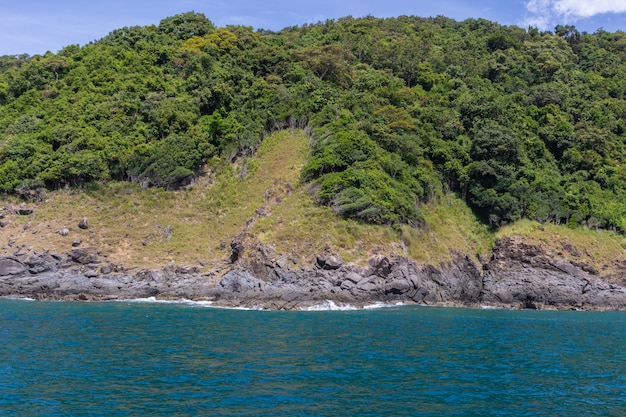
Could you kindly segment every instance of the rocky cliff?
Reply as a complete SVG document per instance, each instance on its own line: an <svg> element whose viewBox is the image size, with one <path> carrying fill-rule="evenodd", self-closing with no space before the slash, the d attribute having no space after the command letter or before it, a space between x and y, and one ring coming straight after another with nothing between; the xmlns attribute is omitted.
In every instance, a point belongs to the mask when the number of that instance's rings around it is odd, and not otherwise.
<svg viewBox="0 0 626 417"><path fill-rule="evenodd" d="M276 257L268 247L247 248L249 255L235 261L227 267L202 274L195 268L170 265L158 270L142 270L126 269L110 264L96 251L85 248L75 248L64 256L18 249L13 255L0 258L0 296L69 300L102 300L144 298L208 300L219 306L282 309L303 308L329 301L362 306L377 302L476 307L485 305L512 308L555 309L626 309L626 273L616 273L609 277L601 276L589 265L569 260L551 258L542 246L530 244L518 237L497 240L491 259L480 265L464 254L455 254L452 261L441 265L418 264L408 258L396 255L371 257L367 266L352 265L331 254L318 255L313 265L298 265L287 257Z"/></svg>

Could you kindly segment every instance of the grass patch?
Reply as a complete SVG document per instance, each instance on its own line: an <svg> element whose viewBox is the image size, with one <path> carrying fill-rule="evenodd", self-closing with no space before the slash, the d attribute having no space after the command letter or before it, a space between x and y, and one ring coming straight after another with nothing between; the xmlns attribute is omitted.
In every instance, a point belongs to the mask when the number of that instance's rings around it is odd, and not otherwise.
<svg viewBox="0 0 626 417"><path fill-rule="evenodd" d="M10 224L2 230L2 237L15 243L9 251L19 245L63 253L69 250L74 240L81 239L81 245L101 249L113 263L129 266L155 267L172 262L179 264L220 265L228 259L231 240L245 228L246 224L267 201L296 186L300 170L308 152L309 138L302 132L285 131L267 138L253 159L239 161L235 166L227 165L214 166L210 173L201 176L193 186L177 191L167 191L155 188L143 190L136 184L120 183L93 184L81 190L60 190L48 193L46 202L30 204L35 210L29 217L10 215ZM90 226L87 231L76 226L82 217L88 217ZM19 200L6 198L6 206L17 206ZM61 236L55 232L64 228L70 229L68 236ZM248 171L247 175L241 175L244 168ZM26 222L31 223L28 228L23 227Z"/></svg>
<svg viewBox="0 0 626 417"><path fill-rule="evenodd" d="M346 261L363 264L373 255L395 253L435 265L450 261L453 252L470 255L476 260L488 260L495 239L517 235L532 243L541 244L558 257L567 255L563 245L573 245L579 253L579 259L592 264L601 272L610 272L616 261L624 258L625 238L610 232L543 224L522 220L492 233L487 226L481 223L463 201L453 195L447 195L421 207L426 225L418 230L407 226L392 227L362 223L356 220L337 217L330 208L316 205L308 188L299 183L300 173L309 153L309 138L305 133L284 131L267 138L254 157L229 165L212 162L193 186L177 191L168 191L154 188L143 190L136 184L120 183L93 184L81 190L60 190L48 193L45 203L33 203L34 213L28 216L17 216L9 209L22 203L16 198L4 197L5 219L9 224L0 230L4 245L12 241L12 246L4 249L4 254L14 252L18 245L64 253L71 249L73 240L81 239L81 245L100 249L113 263L126 266L157 267L170 263L204 266L208 268L224 265L230 257L230 241L245 230L250 240L273 245L277 254L285 254L305 265L311 265L316 255L326 251L337 253ZM89 219L89 230L78 229L78 223L83 216ZM66 237L56 232L65 228L70 230Z"/></svg>

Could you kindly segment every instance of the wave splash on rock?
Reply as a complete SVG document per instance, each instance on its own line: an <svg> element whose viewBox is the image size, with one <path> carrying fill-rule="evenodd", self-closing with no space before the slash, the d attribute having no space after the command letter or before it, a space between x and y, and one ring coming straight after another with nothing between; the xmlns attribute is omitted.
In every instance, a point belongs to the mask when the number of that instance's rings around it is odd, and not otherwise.
<svg viewBox="0 0 626 417"><path fill-rule="evenodd" d="M626 310L626 283L619 275L609 280L590 268L567 261L550 259L541 247L528 244L520 238L505 238L496 242L492 258L482 266L467 256L456 254L450 262L438 266L417 263L400 255L372 257L367 268L345 263L338 256L320 255L311 267L294 269L280 259L268 258L249 262L239 261L219 277L215 273L201 274L196 267L176 267L171 265L158 270L127 270L104 262L98 252L87 248L75 248L64 257L46 252L19 253L0 258L0 296L39 299L99 301L139 299L201 302L213 307L284 310L296 310L367 308L400 303L447 306L555 309Z"/></svg>

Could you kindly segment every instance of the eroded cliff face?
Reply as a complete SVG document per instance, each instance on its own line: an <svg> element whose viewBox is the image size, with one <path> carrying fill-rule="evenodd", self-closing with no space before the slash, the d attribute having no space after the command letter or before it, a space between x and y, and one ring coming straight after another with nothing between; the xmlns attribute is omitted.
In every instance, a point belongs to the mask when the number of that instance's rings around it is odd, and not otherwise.
<svg viewBox="0 0 626 417"><path fill-rule="evenodd" d="M304 308L330 301L361 306L377 302L476 307L485 305L513 308L596 309L626 309L625 268L617 269L611 276L601 277L590 264L552 257L544 247L528 243L517 237L500 239L495 245L492 258L481 265L462 254L454 254L452 261L441 265L418 264L407 258L399 255L373 257L365 267L346 263L332 254L319 255L312 265L300 265L285 256L277 256L266 246L246 248L247 256L239 256L226 267L202 274L195 268L170 265L159 270L141 270L125 269L109 264L95 251L87 249L74 249L64 256L41 253L18 253L0 259L0 295L40 299L95 300L144 298L208 300L219 306L283 309Z"/></svg>
<svg viewBox="0 0 626 417"><path fill-rule="evenodd" d="M626 271L621 265L611 276L600 277L592 265L579 261L574 257L558 259L548 255L542 246L528 243L518 237L510 237L498 241L494 247L492 259L484 265L482 303L509 306L519 305L526 308L570 308L593 309L626 309L626 289L623 284Z"/></svg>

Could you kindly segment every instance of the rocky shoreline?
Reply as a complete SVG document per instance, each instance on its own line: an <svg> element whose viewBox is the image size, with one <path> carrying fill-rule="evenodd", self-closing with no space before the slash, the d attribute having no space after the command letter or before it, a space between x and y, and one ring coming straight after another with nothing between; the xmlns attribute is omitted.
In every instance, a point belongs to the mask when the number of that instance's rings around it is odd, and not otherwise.
<svg viewBox="0 0 626 417"><path fill-rule="evenodd" d="M611 310L626 310L626 266L613 276L601 276L589 265L549 257L542 247L526 243L520 238L505 238L496 242L491 259L479 265L467 256L456 254L451 262L439 265L419 264L403 256L377 256L370 259L367 267L351 265L330 254L317 256L314 265L300 267L286 257L275 257L270 250L256 248L252 257L237 259L225 269L202 273L195 267L178 267L170 265L158 270L125 269L108 263L98 252L87 248L74 248L64 256L45 252L38 253L20 248L12 255L0 257L0 296L28 298L39 300L74 300L93 301L131 299L153 297L164 300L182 300L211 301L214 306L258 308L281 310L301 309L329 302L362 306L380 302L472 307L490 306L507 308Z"/></svg>

